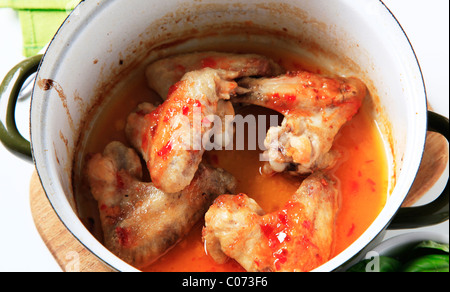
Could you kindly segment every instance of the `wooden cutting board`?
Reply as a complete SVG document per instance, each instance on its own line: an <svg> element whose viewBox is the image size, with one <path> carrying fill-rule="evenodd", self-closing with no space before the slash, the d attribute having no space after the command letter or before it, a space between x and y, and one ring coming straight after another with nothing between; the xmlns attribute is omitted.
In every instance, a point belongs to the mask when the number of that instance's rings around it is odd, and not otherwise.
<svg viewBox="0 0 450 292"><path fill-rule="evenodd" d="M103 264L98 258L89 252L65 227L61 222L50 204L43 190L38 177L35 172L31 178L30 189L30 201L33 218L37 229L46 245L64 272L65 271L96 272L110 272L112 269ZM448 160L447 141L440 135L433 133L428 134L425 153L420 170L412 189L405 202L404 206L411 206L421 198L435 183L440 177L446 166Z"/></svg>
<svg viewBox="0 0 450 292"><path fill-rule="evenodd" d="M432 132L428 132L426 142L424 154L420 168L413 185L408 196L404 202L403 207L408 207L412 206L424 196L436 183L442 175L446 167L448 161L449 161L447 140L440 134Z"/></svg>
<svg viewBox="0 0 450 292"><path fill-rule="evenodd" d="M63 271L68 272L109 272L113 270L104 264L99 259L91 253L67 230L58 217L50 204L42 187L36 172L34 172L31 179L30 186L30 202L32 214L36 227L44 242Z"/></svg>

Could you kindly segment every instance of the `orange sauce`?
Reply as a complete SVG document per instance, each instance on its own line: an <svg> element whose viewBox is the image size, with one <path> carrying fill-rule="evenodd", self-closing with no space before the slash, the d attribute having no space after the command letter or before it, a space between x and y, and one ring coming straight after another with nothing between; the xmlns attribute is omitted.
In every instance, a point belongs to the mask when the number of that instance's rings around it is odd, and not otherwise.
<svg viewBox="0 0 450 292"><path fill-rule="evenodd" d="M340 213L338 214L336 222L335 255L340 253L357 239L369 226L375 219L387 202L389 180L388 171L388 162L383 142L375 121L371 119L367 108L363 107L360 113L342 129L335 143L335 147L344 151L345 155L345 160L333 170L335 175L340 181L341 200Z"/></svg>
<svg viewBox="0 0 450 292"><path fill-rule="evenodd" d="M388 191L388 163L381 135L371 114L370 102L364 104L359 113L342 128L333 146L343 154L339 164L329 172L338 180L341 197L340 211L336 219L336 229L334 241L334 256L340 253L360 236L376 218L386 203ZM280 173L269 177L259 172L264 162L260 162L259 155L263 152L246 150L228 150L205 152L204 160L216 167L223 168L235 176L238 182L237 193L244 193L251 197L268 213L279 210L297 190L303 178ZM104 110L92 129L83 152L84 158L90 153L103 152L104 147L110 142L116 140L127 143L124 133L126 117L138 104L144 101L152 102L161 101L145 86L145 78L141 76L130 83L125 89L120 91L108 107ZM233 259L222 265L218 265L206 254L201 237L201 232L204 222L200 221L189 234L157 261L143 271L164 271L189 272L212 271L220 272L231 271L240 272L244 270ZM92 232L101 240L98 230L99 223L95 215L91 214L96 207L86 187L86 179L81 175L80 181L75 183L75 192L81 219ZM275 50L269 53L252 47L239 52L261 53L270 56L289 70L305 69L320 73L327 71L310 60L305 60L291 53ZM254 106L239 109L237 113L244 115L276 114L269 110Z"/></svg>

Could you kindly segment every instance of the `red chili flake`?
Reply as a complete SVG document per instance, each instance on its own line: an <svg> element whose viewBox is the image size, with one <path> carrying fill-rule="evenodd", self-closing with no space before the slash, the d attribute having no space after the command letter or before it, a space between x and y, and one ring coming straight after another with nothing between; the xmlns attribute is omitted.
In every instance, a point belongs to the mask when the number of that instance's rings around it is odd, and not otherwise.
<svg viewBox="0 0 450 292"><path fill-rule="evenodd" d="M326 187L327 185L328 187L328 182L324 179L321 180L322 185Z"/></svg>
<svg viewBox="0 0 450 292"><path fill-rule="evenodd" d="M282 249L280 250L276 253L275 254L276 258L280 261L280 263L284 264L287 260L287 257L288 253L287 249Z"/></svg>
<svg viewBox="0 0 450 292"><path fill-rule="evenodd" d="M278 218L283 225L287 225L287 214L285 212L281 212L278 214Z"/></svg>
<svg viewBox="0 0 450 292"><path fill-rule="evenodd" d="M182 110L183 114L183 115L187 116L189 113L189 107L188 106L184 106Z"/></svg>
<svg viewBox="0 0 450 292"><path fill-rule="evenodd" d="M166 160L167 159L167 155L172 149L172 141L169 141L157 154L159 155L157 156L163 157L163 160Z"/></svg>
<svg viewBox="0 0 450 292"><path fill-rule="evenodd" d="M274 262L276 270L280 270L282 264L286 263L287 259L288 252L286 249L282 249L273 254L276 259Z"/></svg>
<svg viewBox="0 0 450 292"><path fill-rule="evenodd" d="M276 271L279 271L281 269L281 265L278 259L277 258L274 262L275 267Z"/></svg>
<svg viewBox="0 0 450 292"><path fill-rule="evenodd" d="M347 232L347 237L349 237L354 233L355 227L355 225L354 222L349 230L348 234Z"/></svg>
<svg viewBox="0 0 450 292"><path fill-rule="evenodd" d="M269 224L262 224L264 225L260 225L262 231L266 238L269 238L272 234L274 230L274 228Z"/></svg>
<svg viewBox="0 0 450 292"><path fill-rule="evenodd" d="M367 179L368 184L369 183L371 187L371 191L374 192L377 190L375 188L376 184L373 180L369 179Z"/></svg>
<svg viewBox="0 0 450 292"><path fill-rule="evenodd" d="M102 204L100 208L100 210L104 211L105 210L108 208L105 204Z"/></svg>
<svg viewBox="0 0 450 292"><path fill-rule="evenodd" d="M284 100L285 100L291 103L295 102L297 98L295 95L289 94L287 94L283 96Z"/></svg>

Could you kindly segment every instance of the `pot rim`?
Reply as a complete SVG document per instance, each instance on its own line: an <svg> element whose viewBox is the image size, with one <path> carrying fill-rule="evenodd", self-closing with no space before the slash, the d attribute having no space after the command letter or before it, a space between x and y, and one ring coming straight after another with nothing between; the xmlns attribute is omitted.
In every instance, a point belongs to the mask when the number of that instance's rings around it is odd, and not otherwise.
<svg viewBox="0 0 450 292"><path fill-rule="evenodd" d="M425 145L427 120L426 116L427 102L427 94L421 67L413 47L405 31L395 16L381 0L370 0L376 5L382 5L385 13L379 17L389 18L392 28L404 36L397 41L408 55L408 61L415 63L414 67L415 71L410 73L415 76L419 76L420 81L414 82L417 91L423 91L419 95L423 102L422 106L417 107L417 120L422 121L423 126L416 133L415 147L411 148L409 155L413 155L416 159L405 161L402 169L409 169L413 174L398 176L397 182L390 197L396 199L389 202L389 208L387 208L388 202L372 224L356 241L335 257L313 271L332 271L337 269L363 250L368 245L381 233L385 230L401 206L414 181L420 166ZM61 185L54 184L51 178L58 177L56 173L46 166L50 164L46 158L49 154L39 149L41 136L32 130L39 126L32 122L34 110L35 97L39 95L35 81L32 97L30 112L30 134L32 151L36 170L47 197L51 205L58 217L67 229L81 244L101 261L114 270L135 272L139 270L125 262L112 253L90 233L78 217L65 196L58 195L64 192ZM60 27L50 43L39 67L38 74L48 59L57 60L64 57L64 52L59 51L52 46L59 38L67 38L67 31L72 39L82 32L79 26L105 9L112 1L101 2L84 0L71 13ZM83 13L79 13L78 9L83 9ZM401 193L405 195L395 195ZM405 153L409 154L407 149Z"/></svg>

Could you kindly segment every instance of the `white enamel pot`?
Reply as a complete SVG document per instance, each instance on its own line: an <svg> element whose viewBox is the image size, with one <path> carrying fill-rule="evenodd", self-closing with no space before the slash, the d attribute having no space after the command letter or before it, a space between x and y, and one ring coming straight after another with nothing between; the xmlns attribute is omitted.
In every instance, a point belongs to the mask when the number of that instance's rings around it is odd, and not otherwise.
<svg viewBox="0 0 450 292"><path fill-rule="evenodd" d="M292 44L315 50L317 58L324 58L344 74L349 70L367 82L372 94L390 155L391 181L390 194L385 207L364 234L341 254L316 270L334 272L380 238L387 228L412 228L435 224L448 220L448 187L434 202L422 207L404 209L401 206L416 177L422 157L427 130L440 132L448 138L448 119L427 111L426 94L420 67L409 41L395 18L380 0L204 0L200 1L164 0L126 0L85 0L78 5L58 31L45 54L25 61L12 70L3 83L1 89L2 98L9 98L8 107L0 125L0 138L5 146L23 157L32 157L48 199L65 226L86 248L111 267L120 271L136 270L108 251L84 226L78 218L73 196L72 173L77 148L92 119L88 117L108 101L108 92L119 81L125 79L135 70L142 70L146 63L168 53L174 53L235 34L249 32L240 41L258 41L274 34L294 40ZM21 137L15 125L14 110L19 89L28 75L36 69L38 73L32 96L30 121L31 143Z"/></svg>

